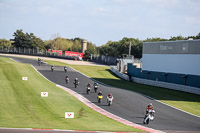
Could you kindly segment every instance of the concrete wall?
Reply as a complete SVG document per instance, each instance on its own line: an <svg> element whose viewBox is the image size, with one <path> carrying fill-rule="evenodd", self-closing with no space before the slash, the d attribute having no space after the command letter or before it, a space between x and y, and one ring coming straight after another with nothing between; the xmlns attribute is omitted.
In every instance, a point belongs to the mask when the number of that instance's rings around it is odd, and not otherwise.
<svg viewBox="0 0 200 133"><path fill-rule="evenodd" d="M125 80L128 80L129 82L129 76L125 74L121 73L117 70L116 66L110 66L110 70L116 75L121 78Z"/></svg>
<svg viewBox="0 0 200 133"><path fill-rule="evenodd" d="M154 86L166 88L176 90L187 92L200 95L200 88L193 87L182 85L170 83L158 81L156 81L144 79L133 77L132 76L130 80L136 83L149 85Z"/></svg>

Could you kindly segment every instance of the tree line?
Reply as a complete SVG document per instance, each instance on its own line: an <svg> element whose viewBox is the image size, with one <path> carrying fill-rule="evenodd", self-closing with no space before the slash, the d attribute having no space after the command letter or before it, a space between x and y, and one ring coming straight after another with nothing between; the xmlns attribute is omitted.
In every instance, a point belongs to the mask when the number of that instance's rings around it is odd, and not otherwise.
<svg viewBox="0 0 200 133"><path fill-rule="evenodd" d="M81 52L81 46L83 40L85 40L81 38L77 38L71 39L63 38L58 35L49 40L44 40L44 41L39 38L32 33L25 33L20 29L13 33L14 39L8 40L4 39L0 39L0 47L18 47L33 48L37 48L46 50L50 49L57 50L71 51L76 52ZM189 38L196 39L200 39L200 33L199 33L195 36L190 36L186 37L180 36L174 36L169 39L161 38L148 38L144 40L140 40L137 38L129 38L125 37L118 41L109 41L105 44L101 46L97 47L96 45L91 42L88 42L87 46L87 50L85 52L86 57L89 58L91 54L97 54L110 56L117 57L122 57L123 54L128 54L129 52L129 46L131 42L131 55L132 55L136 58L141 58L142 56L142 46L143 42L148 42L167 41L184 40L188 40Z"/></svg>

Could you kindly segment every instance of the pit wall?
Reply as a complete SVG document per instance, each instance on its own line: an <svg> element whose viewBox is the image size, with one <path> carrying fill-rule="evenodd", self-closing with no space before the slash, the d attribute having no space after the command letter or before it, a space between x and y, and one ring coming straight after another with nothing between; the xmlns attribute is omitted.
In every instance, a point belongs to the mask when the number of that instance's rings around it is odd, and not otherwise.
<svg viewBox="0 0 200 133"><path fill-rule="evenodd" d="M116 66L110 66L110 68L111 72L118 76L119 77L125 80L128 80L129 82L129 76L120 72L119 73L119 69L118 71Z"/></svg>
<svg viewBox="0 0 200 133"><path fill-rule="evenodd" d="M143 70L140 68L135 68L137 67L131 64L128 64L128 70L127 72L129 77L131 77L131 79L130 80L137 83L144 84L161 87L177 90L187 92L196 94L200 95L200 76L194 75L189 75L173 73L168 73L152 71L147 71Z"/></svg>

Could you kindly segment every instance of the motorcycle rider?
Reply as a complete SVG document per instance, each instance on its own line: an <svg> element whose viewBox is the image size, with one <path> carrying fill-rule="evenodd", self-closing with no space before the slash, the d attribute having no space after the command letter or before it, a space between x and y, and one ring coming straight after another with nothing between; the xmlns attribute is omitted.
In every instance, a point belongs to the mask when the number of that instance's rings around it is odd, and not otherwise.
<svg viewBox="0 0 200 133"><path fill-rule="evenodd" d="M98 103L101 103L103 98L103 94L100 90L98 93L97 100L98 98Z"/></svg>
<svg viewBox="0 0 200 133"><path fill-rule="evenodd" d="M151 103L150 102L146 109L146 114L148 114L148 111L151 110L155 110L153 108L153 104Z"/></svg>
<svg viewBox="0 0 200 133"><path fill-rule="evenodd" d="M67 71L67 67L65 65L64 68L65 74Z"/></svg>
<svg viewBox="0 0 200 133"><path fill-rule="evenodd" d="M38 58L38 65L42 64L41 63L41 60L42 59Z"/></svg>
<svg viewBox="0 0 200 133"><path fill-rule="evenodd" d="M97 91L98 87L98 83L94 82L93 86L94 88L95 94Z"/></svg>
<svg viewBox="0 0 200 133"><path fill-rule="evenodd" d="M108 103L110 99L111 103L109 104L112 104L113 99L114 99L112 94L110 93L107 97L107 103Z"/></svg>
<svg viewBox="0 0 200 133"><path fill-rule="evenodd" d="M69 76L67 74L65 78L66 83L69 83Z"/></svg>
<svg viewBox="0 0 200 133"><path fill-rule="evenodd" d="M91 84L89 83L88 82L87 89L88 87L91 88Z"/></svg>
<svg viewBox="0 0 200 133"><path fill-rule="evenodd" d="M51 69L52 73L55 68L54 66L51 66Z"/></svg>
<svg viewBox="0 0 200 133"><path fill-rule="evenodd" d="M98 93L98 96L102 96L103 94L100 90Z"/></svg>
<svg viewBox="0 0 200 133"><path fill-rule="evenodd" d="M146 109L146 114L144 118L143 124L149 124L149 121L153 121L154 119L154 115L155 111L154 110L152 102L151 104L150 102ZM151 111L150 112L150 110L151 110Z"/></svg>
<svg viewBox="0 0 200 133"><path fill-rule="evenodd" d="M78 78L75 78L74 82L75 84L79 84Z"/></svg>
<svg viewBox="0 0 200 133"><path fill-rule="evenodd" d="M76 89L79 83L78 78L75 78L74 83Z"/></svg>
<svg viewBox="0 0 200 133"><path fill-rule="evenodd" d="M93 86L98 86L98 83L94 82Z"/></svg>
<svg viewBox="0 0 200 133"><path fill-rule="evenodd" d="M91 84L89 82L86 89L88 95L91 89Z"/></svg>

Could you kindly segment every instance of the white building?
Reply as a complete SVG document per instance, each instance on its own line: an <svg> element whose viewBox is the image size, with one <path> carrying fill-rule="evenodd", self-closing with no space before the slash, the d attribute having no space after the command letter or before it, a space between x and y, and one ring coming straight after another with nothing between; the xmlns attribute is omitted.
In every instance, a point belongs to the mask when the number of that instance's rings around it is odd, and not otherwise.
<svg viewBox="0 0 200 133"><path fill-rule="evenodd" d="M154 42L147 42L143 43L143 47L142 66L142 70L154 71L161 72L174 73L187 74L196 75L200 75L200 41L199 39L197 40L190 40L174 41Z"/></svg>

